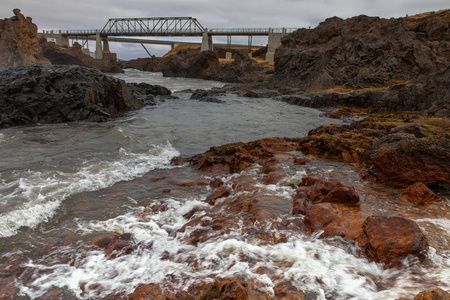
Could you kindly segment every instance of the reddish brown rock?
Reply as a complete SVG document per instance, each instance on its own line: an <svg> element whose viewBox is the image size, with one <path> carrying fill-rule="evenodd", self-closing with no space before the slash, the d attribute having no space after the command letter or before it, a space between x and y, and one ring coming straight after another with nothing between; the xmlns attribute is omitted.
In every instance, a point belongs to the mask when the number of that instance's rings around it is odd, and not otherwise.
<svg viewBox="0 0 450 300"><path fill-rule="evenodd" d="M278 183L286 177L286 175L284 172L280 171L275 171L267 174L263 181L266 185L272 184L276 184Z"/></svg>
<svg viewBox="0 0 450 300"><path fill-rule="evenodd" d="M315 204L308 209L303 222L307 225L311 232L317 231L322 229L337 218L336 214L330 205L324 204Z"/></svg>
<svg viewBox="0 0 450 300"><path fill-rule="evenodd" d="M337 203L343 204L351 206L355 205L359 203L359 197L354 188L355 187L343 185L339 182L333 183L327 182L320 185L315 185L309 190L308 195L309 199L314 203L324 202ZM310 179L305 179L306 184ZM312 183L316 181L311 179Z"/></svg>
<svg viewBox="0 0 450 300"><path fill-rule="evenodd" d="M418 182L428 185L443 183L450 183L450 140L446 138L441 138L437 136L422 138L417 138L411 134L395 133L386 136L375 142L370 154L370 160L376 172L378 180L391 185L404 186Z"/></svg>
<svg viewBox="0 0 450 300"><path fill-rule="evenodd" d="M417 205L433 202L445 200L438 196L430 189L426 185L421 182L417 182L409 186L401 192L399 198L402 200L411 202Z"/></svg>
<svg viewBox="0 0 450 300"><path fill-rule="evenodd" d="M224 197L228 197L230 194L230 189L225 186L221 186L215 190L212 194L208 195L205 201L213 206L217 199Z"/></svg>
<svg viewBox="0 0 450 300"><path fill-rule="evenodd" d="M422 260L425 258L428 247L428 243L426 238L416 223L410 220L400 217L394 217L372 216L365 220L362 228L368 239L369 244L366 250L367 254L373 259L382 263L388 268L400 265L402 260L410 254Z"/></svg>
<svg viewBox="0 0 450 300"><path fill-rule="evenodd" d="M104 236L98 237L93 240L92 243L103 249L106 256L114 257L120 254L129 254L137 248L138 244L134 240L132 234L128 233L120 234L115 234Z"/></svg>
<svg viewBox="0 0 450 300"><path fill-rule="evenodd" d="M443 290L439 288L436 288L418 293L414 298L414 300L450 300L450 293Z"/></svg>
<svg viewBox="0 0 450 300"><path fill-rule="evenodd" d="M320 202L327 202L338 203L348 205L355 205L359 203L360 199L353 186L347 186L340 184L342 183L337 183L327 194L325 197L320 200Z"/></svg>
<svg viewBox="0 0 450 300"><path fill-rule="evenodd" d="M8 19L0 19L0 69L5 69L18 66L33 64L51 64L45 57L44 59L43 53L38 41L37 34L37 26L33 23L30 17L25 17L21 14L19 9L13 9L15 16Z"/></svg>

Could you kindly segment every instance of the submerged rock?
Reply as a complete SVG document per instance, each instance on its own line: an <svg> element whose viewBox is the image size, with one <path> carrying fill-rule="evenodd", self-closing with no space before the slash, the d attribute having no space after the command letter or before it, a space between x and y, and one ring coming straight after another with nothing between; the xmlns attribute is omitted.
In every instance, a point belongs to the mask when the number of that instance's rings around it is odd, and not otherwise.
<svg viewBox="0 0 450 300"><path fill-rule="evenodd" d="M128 111L140 108L144 105L130 93L124 81L106 75L96 70L79 66L61 66L31 65L14 68L0 72L0 128L21 125L44 123L56 123L74 121L89 121L98 122L121 116Z"/></svg>

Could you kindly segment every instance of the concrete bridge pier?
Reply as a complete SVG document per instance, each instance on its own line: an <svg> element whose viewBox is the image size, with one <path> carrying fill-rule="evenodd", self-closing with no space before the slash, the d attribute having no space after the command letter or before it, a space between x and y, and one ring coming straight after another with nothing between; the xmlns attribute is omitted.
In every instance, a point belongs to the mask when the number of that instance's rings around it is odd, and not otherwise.
<svg viewBox="0 0 450 300"><path fill-rule="evenodd" d="M269 28L268 43L268 49L266 55L266 61L274 61L274 57L276 49L281 45L281 38L287 34L285 27L284 29L283 27L282 32L276 32L271 28Z"/></svg>
<svg viewBox="0 0 450 300"><path fill-rule="evenodd" d="M212 35L211 37L208 33L208 29L206 28L202 35L202 40L201 51L212 51L213 49L213 44Z"/></svg>
<svg viewBox="0 0 450 300"><path fill-rule="evenodd" d="M108 38L107 37L103 37L102 40L103 47L102 47L104 55L106 53L110 53Z"/></svg>
<svg viewBox="0 0 450 300"><path fill-rule="evenodd" d="M232 59L231 44L231 35L228 35L227 38L227 47L226 54L225 58L228 59Z"/></svg>
<svg viewBox="0 0 450 300"><path fill-rule="evenodd" d="M95 59L100 60L104 59L103 58L102 40L102 39L99 32L97 30L96 35L96 46L95 55Z"/></svg>

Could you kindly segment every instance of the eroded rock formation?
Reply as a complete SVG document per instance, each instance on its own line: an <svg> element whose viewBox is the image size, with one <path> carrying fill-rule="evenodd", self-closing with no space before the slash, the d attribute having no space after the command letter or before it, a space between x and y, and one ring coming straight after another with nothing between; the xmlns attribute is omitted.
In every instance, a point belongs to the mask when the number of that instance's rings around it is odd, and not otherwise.
<svg viewBox="0 0 450 300"><path fill-rule="evenodd" d="M19 9L13 9L15 16L1 20L0 21L0 70L18 66L41 63L39 64L51 64L44 56L38 41L37 34L37 26L32 21L31 17L25 17L21 14Z"/></svg>

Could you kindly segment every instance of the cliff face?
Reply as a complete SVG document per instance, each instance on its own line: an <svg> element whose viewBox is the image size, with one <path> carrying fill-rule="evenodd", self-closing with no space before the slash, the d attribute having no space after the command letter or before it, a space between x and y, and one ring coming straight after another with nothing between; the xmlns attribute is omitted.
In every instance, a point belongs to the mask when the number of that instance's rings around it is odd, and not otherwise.
<svg viewBox="0 0 450 300"><path fill-rule="evenodd" d="M41 64L51 64L43 55L42 49L39 45L37 35L37 26L33 23L31 17L25 17L21 14L19 9L13 9L15 16L1 20L0 21L0 69L6 69L12 67L24 65L40 63Z"/></svg>
<svg viewBox="0 0 450 300"><path fill-rule="evenodd" d="M335 17L327 19L314 29L300 29L282 39L282 44L276 54L274 75L271 79L272 83L307 89L321 89L343 85L353 88L377 87L391 85L400 81L423 80L433 74L449 67L450 57L450 9L418 18L382 19L375 17L359 16L345 20Z"/></svg>

